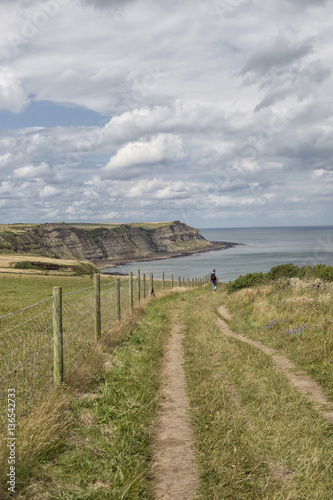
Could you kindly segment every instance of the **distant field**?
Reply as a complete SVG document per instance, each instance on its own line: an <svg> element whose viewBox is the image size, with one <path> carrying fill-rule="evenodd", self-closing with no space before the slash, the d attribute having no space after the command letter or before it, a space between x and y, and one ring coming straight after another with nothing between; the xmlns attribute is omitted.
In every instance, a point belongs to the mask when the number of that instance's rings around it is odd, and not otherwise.
<svg viewBox="0 0 333 500"><path fill-rule="evenodd" d="M145 229L153 229L170 225L174 222L172 221L167 221L165 222L152 222L144 223L146 222L139 223L141 222L135 223L67 223L70 225L77 228L85 230L92 230L103 227L104 228L109 228L118 227L125 224L125 225L133 227L141 227Z"/></svg>
<svg viewBox="0 0 333 500"><path fill-rule="evenodd" d="M34 261L38 260L39 262L54 263L61 265L67 266L71 266L75 263L78 263L78 261L66 259L57 259L38 255L26 254L0 254L0 268L10 268L12 264L17 262L30 261ZM15 271L23 271L18 269Z"/></svg>
<svg viewBox="0 0 333 500"><path fill-rule="evenodd" d="M26 228L32 227L37 225L39 224L29 223L25 223L23 224L0 224L0 232L10 231L16 233L25 232Z"/></svg>
<svg viewBox="0 0 333 500"><path fill-rule="evenodd" d="M54 275L91 274L95 272L99 272L98 268L92 264L86 261L52 258L39 255L29 254L12 254L0 254L0 273L15 275L34 274L32 275L49 274Z"/></svg>
<svg viewBox="0 0 333 500"><path fill-rule="evenodd" d="M160 221L156 222L148 222L126 223L77 223L67 222L68 225L74 227L85 230L93 230L97 228L111 228L126 224L128 226L137 227L141 227L145 229L154 229L160 227L171 225L175 221ZM15 233L24 232L27 228L40 225L36 223L18 223L16 224L0 224L0 232L10 231Z"/></svg>

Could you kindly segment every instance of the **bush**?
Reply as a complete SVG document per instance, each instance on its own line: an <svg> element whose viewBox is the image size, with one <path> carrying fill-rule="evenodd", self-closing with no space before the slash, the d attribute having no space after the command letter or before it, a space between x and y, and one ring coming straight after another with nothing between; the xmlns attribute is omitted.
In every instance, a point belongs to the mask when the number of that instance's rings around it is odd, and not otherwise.
<svg viewBox="0 0 333 500"><path fill-rule="evenodd" d="M17 262L14 264L14 268L16 269L27 270L44 270L41 268L34 264L29 261L20 261L22 262Z"/></svg>
<svg viewBox="0 0 333 500"><path fill-rule="evenodd" d="M249 273L244 276L240 276L235 280L233 282L229 282L227 286L228 292L233 292L240 289L249 287L264 283L268 281L266 275L260 272L261 273Z"/></svg>
<svg viewBox="0 0 333 500"><path fill-rule="evenodd" d="M303 275L302 271L297 265L290 263L289 264L285 264L273 267L267 274L267 277L271 280L276 280L281 278L290 277L300 277Z"/></svg>
<svg viewBox="0 0 333 500"><path fill-rule="evenodd" d="M98 267L91 263L86 262L82 262L72 267L75 275L91 275L91 276L96 273L100 273L100 271Z"/></svg>
<svg viewBox="0 0 333 500"><path fill-rule="evenodd" d="M232 282L228 283L227 288L228 292L233 292L240 289L262 284L284 278L301 277L314 278L318 278L325 281L333 281L333 266L329 266L324 264L316 264L314 267L310 266L305 266L301 268L294 264L290 263L273 267L270 271L264 274L262 273L249 273L244 276L240 276Z"/></svg>
<svg viewBox="0 0 333 500"><path fill-rule="evenodd" d="M319 278L326 281L333 281L333 266L329 266L324 264L317 264L312 268L313 276L317 278Z"/></svg>

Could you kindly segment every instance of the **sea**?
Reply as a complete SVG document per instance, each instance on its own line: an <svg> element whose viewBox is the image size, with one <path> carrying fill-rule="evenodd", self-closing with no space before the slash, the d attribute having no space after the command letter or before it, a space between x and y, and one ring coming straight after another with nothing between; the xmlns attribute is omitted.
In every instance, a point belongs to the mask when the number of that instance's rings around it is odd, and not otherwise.
<svg viewBox="0 0 333 500"><path fill-rule="evenodd" d="M181 257L159 260L132 263L115 267L103 269L103 272L113 272L125 274L131 272L135 275L138 269L147 275L153 272L155 279L160 279L164 271L166 280L173 274L175 280L179 277L200 278L210 274L214 267L220 282L228 282L248 273L269 271L272 267L283 264L293 263L301 267L307 265L313 266L319 263L333 266L333 226L298 226L296 227L263 227L241 228L207 228L199 229L200 234L209 241L220 241L238 243L234 247L223 250L212 251Z"/></svg>

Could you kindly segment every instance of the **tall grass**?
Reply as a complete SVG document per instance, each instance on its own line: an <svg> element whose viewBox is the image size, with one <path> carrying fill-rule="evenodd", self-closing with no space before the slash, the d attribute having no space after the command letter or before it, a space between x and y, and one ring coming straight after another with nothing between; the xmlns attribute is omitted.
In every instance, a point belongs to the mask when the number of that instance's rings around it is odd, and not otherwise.
<svg viewBox="0 0 333 500"><path fill-rule="evenodd" d="M231 325L235 330L279 349L309 373L321 385L328 396L333 400L333 285L329 283L318 287L310 283L300 281L298 285L292 287L287 279L274 284L244 289L229 295L225 294L224 299L235 316Z"/></svg>
<svg viewBox="0 0 333 500"><path fill-rule="evenodd" d="M135 308L133 314L102 338L68 377L68 385L50 397L46 411L50 418L48 423L45 418L45 412L35 412L33 421L27 416L27 425L24 421L19 429L17 443L24 443L21 453L17 471L20 493L19 498L36 499L48 498L57 499L116 499L153 498L150 479L151 441L151 432L159 402L159 388L161 380L161 362L164 349L171 327L169 315L177 298L177 294L150 302L145 310L145 303ZM46 435L49 424L53 430L52 435ZM48 438L38 442L38 433ZM55 412L51 411L54 403Z"/></svg>
<svg viewBox="0 0 333 500"><path fill-rule="evenodd" d="M185 355L189 395L192 408L191 413L197 442L196 447L201 480L197 498L206 499L236 498L241 499L263 498L268 500L286 498L330 499L333 489L332 461L333 439L331 426L313 408L306 398L298 394L274 365L271 358L254 347L222 334L216 323L217 308L226 301L227 295L220 288L216 294L207 289L192 296L183 303L180 314L186 326ZM246 318L251 306L241 300L241 295L234 294L228 299L235 316L233 326L241 325L243 334L248 334ZM258 288L257 311L266 310L262 294ZM284 298L288 301L291 293L288 289L280 292L279 302ZM244 319L242 323L236 322L239 315ZM312 343L307 347L312 350Z"/></svg>

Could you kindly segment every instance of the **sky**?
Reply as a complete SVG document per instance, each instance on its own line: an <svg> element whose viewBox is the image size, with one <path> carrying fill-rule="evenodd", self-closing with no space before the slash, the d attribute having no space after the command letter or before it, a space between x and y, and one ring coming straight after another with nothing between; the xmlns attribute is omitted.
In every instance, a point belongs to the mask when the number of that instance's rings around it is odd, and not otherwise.
<svg viewBox="0 0 333 500"><path fill-rule="evenodd" d="M332 225L333 191L333 63L333 2L322 0L167 0L2 0L0 4L0 223L39 222L129 222L179 220L195 227L230 227Z"/></svg>

